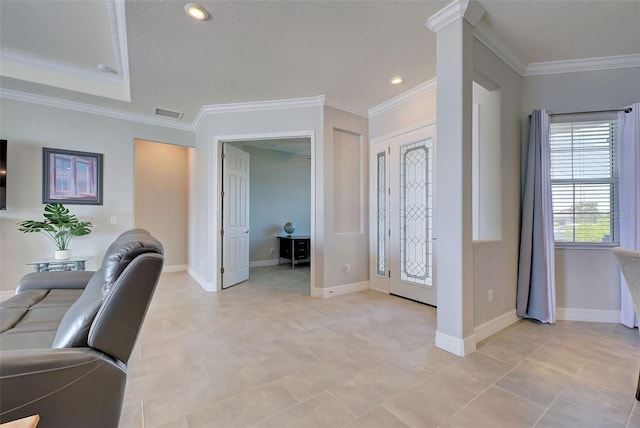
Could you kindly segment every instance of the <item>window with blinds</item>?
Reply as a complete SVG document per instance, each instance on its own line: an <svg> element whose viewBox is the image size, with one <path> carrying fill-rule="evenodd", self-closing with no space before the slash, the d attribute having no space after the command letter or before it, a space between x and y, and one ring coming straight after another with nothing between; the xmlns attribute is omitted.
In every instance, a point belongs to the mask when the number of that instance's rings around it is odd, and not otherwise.
<svg viewBox="0 0 640 428"><path fill-rule="evenodd" d="M614 213L617 205L617 121L597 121L561 123L553 123L550 127L551 177L554 230L555 242L566 243L613 243L618 242L617 230Z"/></svg>

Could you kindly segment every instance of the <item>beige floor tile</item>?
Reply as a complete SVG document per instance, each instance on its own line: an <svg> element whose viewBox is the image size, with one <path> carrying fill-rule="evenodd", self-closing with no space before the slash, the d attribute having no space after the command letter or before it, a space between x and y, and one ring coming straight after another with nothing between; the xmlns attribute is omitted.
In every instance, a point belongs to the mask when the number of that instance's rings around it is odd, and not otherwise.
<svg viewBox="0 0 640 428"><path fill-rule="evenodd" d="M227 373L219 373L204 381L192 384L187 387L179 388L157 397L152 398L144 402L144 415L145 423L154 426L165 423L192 412L241 393L249 389L241 374L236 372Z"/></svg>
<svg viewBox="0 0 640 428"><path fill-rule="evenodd" d="M524 341L517 340L509 335L498 338L480 347L477 351L481 354L488 356L513 366L517 364L524 359L536 351L541 345Z"/></svg>
<svg viewBox="0 0 640 428"><path fill-rule="evenodd" d="M563 372L569 375L575 375L589 358L586 353L572 347L569 347L559 343L547 343L527 358L528 359L549 368Z"/></svg>
<svg viewBox="0 0 640 428"><path fill-rule="evenodd" d="M258 386L276 380L292 373L307 369L320 360L316 356L305 348L301 347L293 347L283 350L282 354L277 356L271 357L259 362L245 366L240 371L250 386Z"/></svg>
<svg viewBox="0 0 640 428"><path fill-rule="evenodd" d="M474 393L479 394L497 380L506 374L513 367L504 363L476 352L444 368L440 373L443 376Z"/></svg>
<svg viewBox="0 0 640 428"><path fill-rule="evenodd" d="M388 411L382 407L378 407L350 424L345 428L408 428L408 426Z"/></svg>
<svg viewBox="0 0 640 428"><path fill-rule="evenodd" d="M451 381L439 375L435 375L424 380L382 405L396 417L412 428L438 426L476 396L476 395Z"/></svg>
<svg viewBox="0 0 640 428"><path fill-rule="evenodd" d="M559 399L551 406L535 426L535 428L575 428L579 427L590 428L622 428L625 424L618 423L593 412L590 409Z"/></svg>
<svg viewBox="0 0 640 428"><path fill-rule="evenodd" d="M210 378L202 362L183 364L157 373L131 379L127 384L125 401L146 400L165 394L166 392L190 385Z"/></svg>
<svg viewBox="0 0 640 428"><path fill-rule="evenodd" d="M390 363L386 363L366 372L361 373L349 380L330 389L329 393L356 416L361 416L368 412L416 382L415 378L399 369Z"/></svg>
<svg viewBox="0 0 640 428"><path fill-rule="evenodd" d="M216 403L188 414L187 419L189 428L203 427L238 428L247 427L255 424L290 407L298 404L297 400L290 394L281 382L265 385L265 386L250 390L237 396Z"/></svg>
<svg viewBox="0 0 640 428"><path fill-rule="evenodd" d="M492 386L450 418L443 426L452 428L483 427L496 427L523 428L533 426L544 412L545 408L495 386Z"/></svg>
<svg viewBox="0 0 640 428"><path fill-rule="evenodd" d="M120 420L119 426L123 428L144 428L143 415L143 406L142 401L136 401L123 406L121 415Z"/></svg>
<svg viewBox="0 0 640 428"><path fill-rule="evenodd" d="M609 383L600 378L595 378L583 373L579 373L561 394L560 398L589 409L616 422L623 424L626 422L634 404L631 398L635 396L635 387L620 389L620 385L613 382Z"/></svg>
<svg viewBox="0 0 640 428"><path fill-rule="evenodd" d="M422 379L432 375L459 360L460 357L435 347L432 343L404 353L393 359L391 363L411 375L419 379Z"/></svg>
<svg viewBox="0 0 640 428"><path fill-rule="evenodd" d="M571 381L572 377L564 373L546 367L530 361L524 361L497 382L495 383L502 388L540 405L544 407L548 407Z"/></svg>
<svg viewBox="0 0 640 428"><path fill-rule="evenodd" d="M508 402L516 409L528 400L545 403L562 390L540 422L541 426L627 426L640 428L640 413L634 395L640 363L640 337L637 330L615 324L560 321L552 326L522 320L480 343L477 352L463 359L434 347L437 310L433 308L374 291L359 292L327 299L309 297L309 267L272 266L252 269L250 280L219 293L207 293L184 272L163 274L129 363L121 427L143 428L236 425L319 427L326 426L383 427L454 426L470 414L488 414L486 421L501 417L505 410L495 408L494 400L476 399L472 391L516 393ZM294 395L309 399L299 404ZM568 376L571 382L561 389Z"/></svg>
<svg viewBox="0 0 640 428"><path fill-rule="evenodd" d="M293 396L300 402L304 401L342 382L355 376L363 369L359 366L345 357L339 357L334 359L321 361L313 365L313 370L302 370L288 375L282 378L282 383Z"/></svg>
<svg viewBox="0 0 640 428"><path fill-rule="evenodd" d="M353 421L356 418L336 400L327 393L322 393L279 414L265 420L255 425L256 427L265 428L326 428L341 427Z"/></svg>

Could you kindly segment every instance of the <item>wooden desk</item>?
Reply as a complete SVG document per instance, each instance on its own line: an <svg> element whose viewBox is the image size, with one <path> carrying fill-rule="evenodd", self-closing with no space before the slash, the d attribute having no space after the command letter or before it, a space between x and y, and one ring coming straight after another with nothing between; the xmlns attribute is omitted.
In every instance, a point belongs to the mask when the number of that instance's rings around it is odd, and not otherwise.
<svg viewBox="0 0 640 428"><path fill-rule="evenodd" d="M279 244L279 265L282 259L289 260L293 270L296 264L310 262L310 236L306 235L293 235L289 236L278 236Z"/></svg>

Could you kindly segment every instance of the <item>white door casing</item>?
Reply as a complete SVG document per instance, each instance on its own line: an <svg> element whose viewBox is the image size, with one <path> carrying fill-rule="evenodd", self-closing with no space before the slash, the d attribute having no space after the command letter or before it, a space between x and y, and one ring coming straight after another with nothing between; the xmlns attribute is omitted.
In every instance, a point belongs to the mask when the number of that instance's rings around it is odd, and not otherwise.
<svg viewBox="0 0 640 428"><path fill-rule="evenodd" d="M222 288L226 288L249 279L249 244L250 234L249 211L249 154L228 144L223 144L223 195L222 199L223 211L223 245L222 252L223 284Z"/></svg>

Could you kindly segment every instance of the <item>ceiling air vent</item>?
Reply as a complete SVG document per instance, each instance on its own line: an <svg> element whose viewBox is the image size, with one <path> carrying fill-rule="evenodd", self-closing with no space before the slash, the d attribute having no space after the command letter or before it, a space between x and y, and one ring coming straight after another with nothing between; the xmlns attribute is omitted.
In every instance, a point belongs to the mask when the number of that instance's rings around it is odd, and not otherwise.
<svg viewBox="0 0 640 428"><path fill-rule="evenodd" d="M181 120L184 114L180 112L176 112L165 109L160 108L156 108L155 111L155 115L174 119Z"/></svg>

